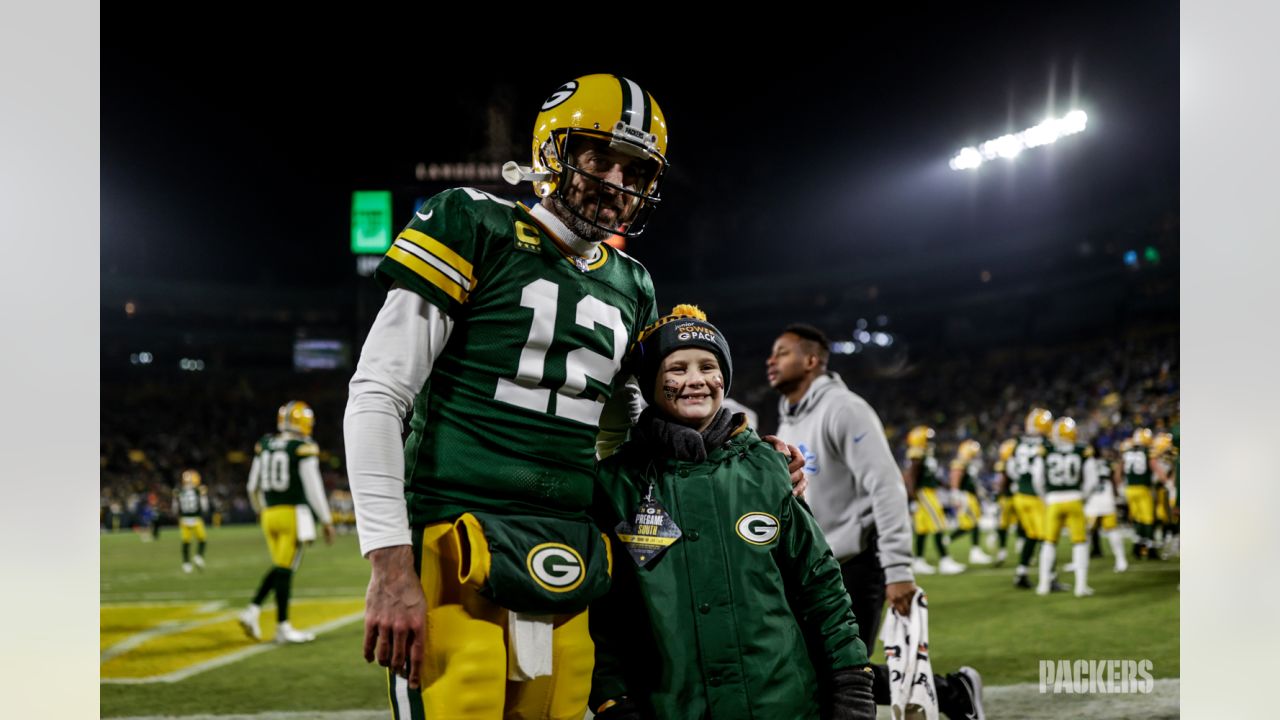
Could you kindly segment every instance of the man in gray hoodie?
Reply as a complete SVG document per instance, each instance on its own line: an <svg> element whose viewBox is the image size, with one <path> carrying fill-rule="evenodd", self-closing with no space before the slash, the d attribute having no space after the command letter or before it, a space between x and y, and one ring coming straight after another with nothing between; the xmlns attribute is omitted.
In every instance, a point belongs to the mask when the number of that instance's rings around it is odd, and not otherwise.
<svg viewBox="0 0 1280 720"><path fill-rule="evenodd" d="M806 499L835 556L840 563L845 587L849 592L864 644L873 651L886 599L902 614L907 614L916 589L911 566L912 533L904 479L894 459L878 415L863 398L849 390L837 374L827 370L831 344L821 330L808 325L789 325L776 340L766 366L769 384L780 393L778 437L800 449L806 460L804 471L808 481ZM934 676L940 710L951 718L984 719L980 674L964 666L956 673ZM889 678L885 665L875 668L874 696L878 705L889 705Z"/></svg>

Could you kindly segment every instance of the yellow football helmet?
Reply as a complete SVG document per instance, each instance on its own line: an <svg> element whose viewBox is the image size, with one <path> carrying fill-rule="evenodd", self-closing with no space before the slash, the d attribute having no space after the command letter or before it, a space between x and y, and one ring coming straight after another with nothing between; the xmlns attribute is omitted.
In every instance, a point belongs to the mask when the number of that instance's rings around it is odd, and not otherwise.
<svg viewBox="0 0 1280 720"><path fill-rule="evenodd" d="M1025 424L1025 430L1027 434L1032 435L1047 436L1051 431L1053 420L1053 415L1048 409L1037 407L1031 410L1026 417Z"/></svg>
<svg viewBox="0 0 1280 720"><path fill-rule="evenodd" d="M935 433L932 428L925 426L916 426L908 433L907 440L908 447L914 449L922 449L927 447L933 440Z"/></svg>
<svg viewBox="0 0 1280 720"><path fill-rule="evenodd" d="M1001 443L998 452L999 460L1006 463L1012 456L1017 445L1017 441L1013 439L1007 439Z"/></svg>
<svg viewBox="0 0 1280 720"><path fill-rule="evenodd" d="M968 439L959 444L957 455L960 460L967 463L978 457L981 451L981 445L976 440Z"/></svg>
<svg viewBox="0 0 1280 720"><path fill-rule="evenodd" d="M315 418L314 413L307 403L300 401L290 401L279 408L277 418L277 427L280 432L294 432L304 436L310 436L314 426Z"/></svg>
<svg viewBox="0 0 1280 720"><path fill-rule="evenodd" d="M1148 428L1138 428L1134 433L1132 438L1133 442L1136 446L1149 447L1153 444L1153 432Z"/></svg>
<svg viewBox="0 0 1280 720"><path fill-rule="evenodd" d="M1172 434L1163 432L1155 435L1152 445L1152 453L1158 456L1168 452L1172 447Z"/></svg>
<svg viewBox="0 0 1280 720"><path fill-rule="evenodd" d="M609 74L594 74L577 78L562 85L544 102L535 122L532 145L532 172L525 172L510 162L504 169L504 177L513 184L525 179L532 180L535 193L541 198L555 194L576 217L602 230L631 238L641 234L652 212L659 203L659 183L668 166L666 158L668 137L665 116L652 96L631 79ZM612 149L643 160L641 172L625 187L600 180L574 163L572 142L583 137L606 141ZM571 177L570 173L578 174L588 181L605 185L635 202L629 213L620 218L614 227L604 225L573 207L565 199L564 193Z"/></svg>
<svg viewBox="0 0 1280 720"><path fill-rule="evenodd" d="M181 483L184 488L192 488L200 486L201 482L201 477L199 472L193 469L188 469L183 472L181 478Z"/></svg>
<svg viewBox="0 0 1280 720"><path fill-rule="evenodd" d="M1054 421L1052 427L1050 435L1051 439L1054 444L1075 445L1078 435L1077 426L1073 418L1064 416Z"/></svg>

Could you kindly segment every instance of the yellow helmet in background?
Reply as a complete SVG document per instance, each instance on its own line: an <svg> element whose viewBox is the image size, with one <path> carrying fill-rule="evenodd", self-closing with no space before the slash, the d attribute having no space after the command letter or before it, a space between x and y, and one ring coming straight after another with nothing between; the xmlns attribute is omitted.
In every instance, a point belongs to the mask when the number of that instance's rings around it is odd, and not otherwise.
<svg viewBox="0 0 1280 720"><path fill-rule="evenodd" d="M635 204L630 213L619 219L616 228L603 225L565 202L564 206L578 218L602 230L630 237L641 235L649 217L660 201L659 184L669 165L666 159L668 137L665 116L653 97L632 80L611 74L594 74L577 78L562 85L544 102L535 122L532 145L532 172L523 172L511 162L504 169L504 177L514 185L522 179L532 180L534 192L541 198L555 194L562 200L572 172L593 182L605 184L618 193L630 196ZM612 149L643 160L641 171L629 188L605 182L573 164L573 140L584 137L605 141Z"/></svg>
<svg viewBox="0 0 1280 720"><path fill-rule="evenodd" d="M981 452L981 444L972 439L967 439L960 444L958 448L957 454L960 460L967 463L978 457Z"/></svg>
<svg viewBox="0 0 1280 720"><path fill-rule="evenodd" d="M1172 447L1173 438L1171 433L1163 432L1155 435L1152 445L1152 452L1156 455L1161 455L1169 451Z"/></svg>
<svg viewBox="0 0 1280 720"><path fill-rule="evenodd" d="M294 432L304 436L310 436L314 426L315 418L314 413L307 403L300 401L290 401L279 408L277 418L277 427L280 432Z"/></svg>
<svg viewBox="0 0 1280 720"><path fill-rule="evenodd" d="M1006 462L1011 458L1017 445L1017 441L1013 439L1007 439L1001 443L998 452L999 461Z"/></svg>
<svg viewBox="0 0 1280 720"><path fill-rule="evenodd" d="M907 440L908 447L912 449L924 449L931 443L935 435L934 429L923 425L915 427L908 433Z"/></svg>
<svg viewBox="0 0 1280 720"><path fill-rule="evenodd" d="M1134 431L1132 439L1134 444L1138 446L1149 447L1153 444L1153 432L1148 428L1140 428Z"/></svg>
<svg viewBox="0 0 1280 720"><path fill-rule="evenodd" d="M201 483L201 477L199 472L193 469L188 469L183 472L181 478L181 483L184 488L191 488L198 487Z"/></svg>
<svg viewBox="0 0 1280 720"><path fill-rule="evenodd" d="M1057 419L1053 424L1050 435L1052 443L1060 444L1073 445L1076 443L1078 436L1077 426L1074 419L1065 416Z"/></svg>
<svg viewBox="0 0 1280 720"><path fill-rule="evenodd" d="M1026 433L1032 435L1047 436L1051 431L1053 416L1049 410L1037 407L1031 410L1026 417L1025 424L1025 429Z"/></svg>

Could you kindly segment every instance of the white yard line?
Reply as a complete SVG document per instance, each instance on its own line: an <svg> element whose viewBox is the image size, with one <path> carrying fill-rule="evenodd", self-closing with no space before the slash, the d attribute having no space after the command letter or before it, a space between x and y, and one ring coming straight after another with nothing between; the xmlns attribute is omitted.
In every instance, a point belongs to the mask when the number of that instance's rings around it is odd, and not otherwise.
<svg viewBox="0 0 1280 720"><path fill-rule="evenodd" d="M123 684L128 685L178 682L208 670L231 664L252 656L275 649L279 646L273 642L265 642L164 675L135 678L100 678L100 684ZM322 634L358 620L363 619L364 615L363 610L334 620L324 624L305 629L318 635ZM315 713L306 715L310 717L316 717ZM201 717L216 717L214 716L197 716Z"/></svg>
<svg viewBox="0 0 1280 720"><path fill-rule="evenodd" d="M100 663L104 663L128 652L153 639L236 618L234 613L223 613L215 615L192 620L186 619L167 621L149 629L132 635L102 651L100 658ZM204 610L203 612L214 612L222 607L226 603L210 603L203 607L212 607L212 610Z"/></svg>

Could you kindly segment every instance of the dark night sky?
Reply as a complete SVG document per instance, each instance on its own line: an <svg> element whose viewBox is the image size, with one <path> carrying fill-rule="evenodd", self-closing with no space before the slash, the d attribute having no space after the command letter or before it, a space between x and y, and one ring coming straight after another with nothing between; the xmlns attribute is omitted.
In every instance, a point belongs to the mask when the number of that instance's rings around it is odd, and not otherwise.
<svg viewBox="0 0 1280 720"><path fill-rule="evenodd" d="M159 36L104 27L102 59L102 272L230 283L324 286L352 277L347 241L350 190L359 187L406 188L416 162L474 160L484 145L487 106L495 99L511 109L510 139L527 165L528 134L539 102L563 81L586 72L625 73L653 92L669 118L673 171L650 231L630 248L659 279L696 280L712 271L745 277L769 273L783 245L798 269L817 256L826 268L874 264L877 260L961 251L997 257L1009 247L1068 242L1096 230L1139 227L1178 208L1178 7L1173 2L1058 7L1048 13L1021 5L922 11L895 17L861 16L857 26L832 28L818 16L747 34L717 29L685 34L636 31L617 50L607 51L609 28L531 34L532 23L508 19L497 34L481 22L394 15L354 21L341 28L314 20L216 22ZM970 175L950 171L945 163L958 147L1036 124L1051 105L1056 116L1067 112L1074 95L1091 118L1083 134Z"/></svg>

